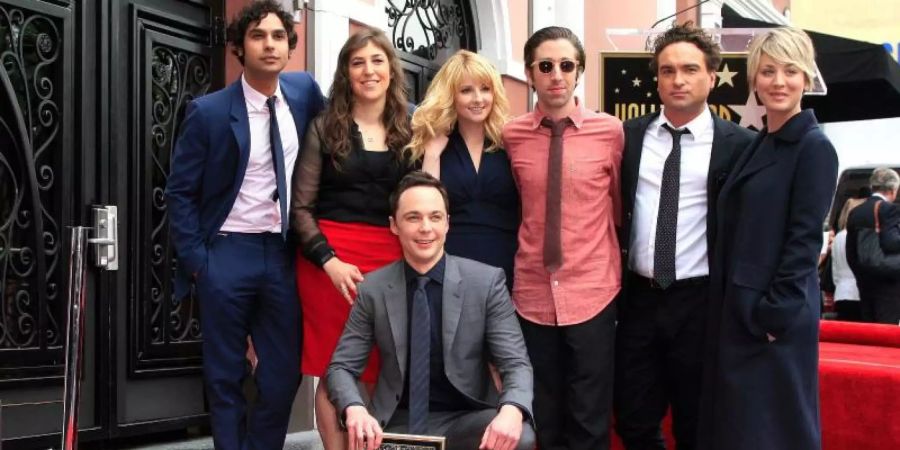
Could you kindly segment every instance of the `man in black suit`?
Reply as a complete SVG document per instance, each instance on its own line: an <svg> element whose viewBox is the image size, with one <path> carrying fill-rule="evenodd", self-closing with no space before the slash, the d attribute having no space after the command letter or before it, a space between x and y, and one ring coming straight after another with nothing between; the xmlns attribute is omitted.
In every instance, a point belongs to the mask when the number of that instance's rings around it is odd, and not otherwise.
<svg viewBox="0 0 900 450"><path fill-rule="evenodd" d="M859 231L866 228L871 229L875 228L875 206L880 203L878 210L878 217L880 229L879 237L882 250L886 253L900 253L900 208L894 204L900 183L900 176L892 169L884 167L874 170L869 180L872 194L865 202L851 211L847 221L847 238L846 243L848 263L855 276L860 295L860 305L862 321L897 325L900 321L900 272L891 278L869 273L858 266L858 253L857 248Z"/></svg>
<svg viewBox="0 0 900 450"><path fill-rule="evenodd" d="M651 68L657 74L658 92L664 106L662 111L624 122L625 148L621 172L623 216L620 238L625 269L616 338L615 395L616 428L627 449L665 449L659 425L668 407L672 407L674 436L679 450L695 448L709 277L709 263L715 225L715 205L719 190L737 156L752 140L753 132L713 115L707 103L721 59L719 46L702 30L687 24L672 28L657 38Z"/></svg>

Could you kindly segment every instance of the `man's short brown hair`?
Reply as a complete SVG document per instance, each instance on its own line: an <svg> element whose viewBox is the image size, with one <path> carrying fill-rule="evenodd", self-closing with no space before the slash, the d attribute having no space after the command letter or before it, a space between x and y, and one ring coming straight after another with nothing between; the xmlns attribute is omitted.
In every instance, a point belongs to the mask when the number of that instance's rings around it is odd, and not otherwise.
<svg viewBox="0 0 900 450"><path fill-rule="evenodd" d="M437 189L441 195L445 206L446 211L449 215L449 200L447 192L441 181L424 171L417 170L411 172L402 178L395 189L390 195L389 200L391 216L396 218L396 214L398 209L399 200L403 192L414 187L431 187Z"/></svg>
<svg viewBox="0 0 900 450"><path fill-rule="evenodd" d="M680 42L685 42L693 44L705 55L706 71L713 71L717 70L722 61L721 50L720 46L714 41L710 35L701 29L694 26L692 22L689 21L681 25L676 25L656 37L653 43L654 53L650 63L650 68L653 73L658 73L658 59L661 52L669 45Z"/></svg>

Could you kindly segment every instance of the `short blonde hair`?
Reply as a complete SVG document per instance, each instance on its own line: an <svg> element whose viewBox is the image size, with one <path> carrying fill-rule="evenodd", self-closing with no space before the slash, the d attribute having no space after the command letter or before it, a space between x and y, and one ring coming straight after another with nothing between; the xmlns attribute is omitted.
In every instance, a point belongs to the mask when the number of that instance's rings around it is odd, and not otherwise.
<svg viewBox="0 0 900 450"><path fill-rule="evenodd" d="M416 161L423 155L425 144L440 133L445 135L450 133L457 120L455 105L455 95L464 79L469 77L490 87L493 95L493 102L491 110L484 124L485 135L490 144L485 150L489 152L500 148L502 129L508 119L509 113L509 103L498 71L483 57L470 51L460 50L447 60L433 79L422 102L413 114L412 121L412 137L405 149L409 160Z"/></svg>
<svg viewBox="0 0 900 450"><path fill-rule="evenodd" d="M755 36L748 47L748 79L751 90L753 89L761 55L765 54L779 63L794 65L804 73L806 81L805 91L811 90L815 76L815 51L811 39L804 31L790 27L778 27L770 30L760 35Z"/></svg>

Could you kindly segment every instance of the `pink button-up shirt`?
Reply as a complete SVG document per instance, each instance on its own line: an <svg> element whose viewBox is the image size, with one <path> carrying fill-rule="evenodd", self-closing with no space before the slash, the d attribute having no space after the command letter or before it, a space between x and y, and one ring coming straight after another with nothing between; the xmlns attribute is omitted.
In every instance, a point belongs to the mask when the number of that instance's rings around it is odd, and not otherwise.
<svg viewBox="0 0 900 450"><path fill-rule="evenodd" d="M543 266L543 250L548 159L551 136L549 128L539 126L545 115L538 109L519 117L507 124L503 131L504 146L510 157L513 173L521 195L522 223L519 232L519 248L516 255L513 300L520 315L532 322L547 325L574 325L589 320L611 303L621 287L621 260L615 226L619 223L621 210L619 174L624 142L622 122L606 113L595 113L578 104L570 118L574 124L566 129L563 136L562 213L561 221L562 265L555 273L549 273Z"/></svg>

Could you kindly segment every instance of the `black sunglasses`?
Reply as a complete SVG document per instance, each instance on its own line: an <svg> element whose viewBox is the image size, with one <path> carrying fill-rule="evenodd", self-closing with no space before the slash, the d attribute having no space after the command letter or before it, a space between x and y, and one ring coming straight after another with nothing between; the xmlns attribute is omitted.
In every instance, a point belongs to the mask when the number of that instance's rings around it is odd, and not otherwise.
<svg viewBox="0 0 900 450"><path fill-rule="evenodd" d="M532 63L537 65L538 69L541 73L547 74L551 73L555 65L554 61L547 60L537 61L539 62ZM577 62L569 60L563 60L558 63L560 70L564 73L570 73L574 71L578 65Z"/></svg>

